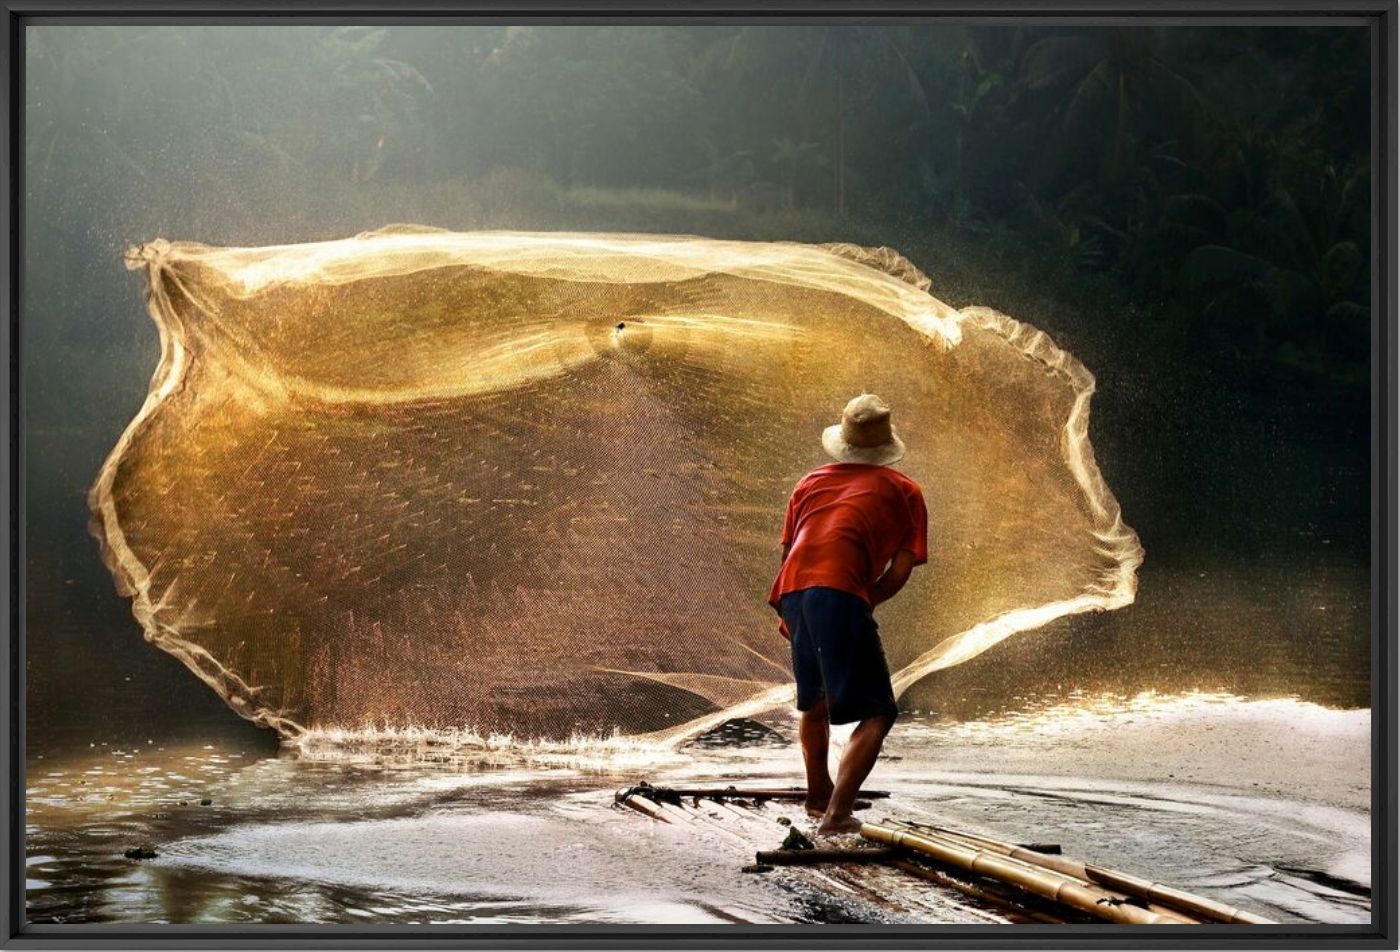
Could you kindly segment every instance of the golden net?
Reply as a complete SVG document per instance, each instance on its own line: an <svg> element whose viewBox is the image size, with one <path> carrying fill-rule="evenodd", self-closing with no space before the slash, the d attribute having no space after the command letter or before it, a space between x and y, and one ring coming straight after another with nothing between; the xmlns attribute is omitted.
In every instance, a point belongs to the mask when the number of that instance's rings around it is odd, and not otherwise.
<svg viewBox="0 0 1400 952"><path fill-rule="evenodd" d="M693 731L732 715L760 713L789 699L788 647L766 602L787 495L797 478L823 460L818 437L852 395L869 390L887 399L910 451L899 467L922 484L930 509L930 561L880 616L899 691L930 671L967 659L1009 635L1065 614L1130 603L1142 551L1097 470L1086 434L1093 376L1037 330L985 309L956 310L928 295L928 279L888 249L593 234L454 233L401 226L334 242L248 249L156 241L129 252L128 266L145 269L163 352L147 400L110 455L90 493L94 533L148 640L177 656L244 716L294 737L311 728L405 727L536 736Z"/></svg>

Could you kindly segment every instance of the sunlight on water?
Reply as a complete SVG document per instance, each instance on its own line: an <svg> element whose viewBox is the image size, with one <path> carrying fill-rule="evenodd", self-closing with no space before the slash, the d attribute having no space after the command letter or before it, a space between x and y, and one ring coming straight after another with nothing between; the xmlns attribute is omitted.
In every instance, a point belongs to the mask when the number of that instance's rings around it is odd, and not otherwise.
<svg viewBox="0 0 1400 952"><path fill-rule="evenodd" d="M1339 728L1356 720L1357 711L1344 711L1291 697L1264 699L1246 698L1226 692L1191 691L1180 693L1145 691L1129 696L1112 693L1071 692L1070 700L1031 701L1025 708L984 719L940 725L936 730L950 737L963 738L994 736L1008 732L1031 732L1047 736L1074 734L1129 725L1168 725L1174 721L1196 720L1204 715L1269 719L1311 728Z"/></svg>
<svg viewBox="0 0 1400 952"><path fill-rule="evenodd" d="M308 762L363 763L379 765L509 767L524 765L598 771L653 767L680 763L688 758L672 743L628 737L619 733L605 737L577 735L565 741L516 738L508 734L492 734L485 736L469 730L371 728L356 730L330 728L309 730L286 742L286 747Z"/></svg>

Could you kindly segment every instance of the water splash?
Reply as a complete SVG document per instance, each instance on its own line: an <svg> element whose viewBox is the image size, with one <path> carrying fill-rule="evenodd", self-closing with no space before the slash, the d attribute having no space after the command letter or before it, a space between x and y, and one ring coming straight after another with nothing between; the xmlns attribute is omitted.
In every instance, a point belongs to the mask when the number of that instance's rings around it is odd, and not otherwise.
<svg viewBox="0 0 1400 952"><path fill-rule="evenodd" d="M343 763L365 762L381 766L401 765L411 767L438 765L451 767L490 768L544 767L607 773L630 770L650 770L684 761L674 745L615 733L607 736L575 735L566 739L524 738L507 733L483 735L473 730L370 726L358 728L326 728L301 731L289 745L303 761Z"/></svg>

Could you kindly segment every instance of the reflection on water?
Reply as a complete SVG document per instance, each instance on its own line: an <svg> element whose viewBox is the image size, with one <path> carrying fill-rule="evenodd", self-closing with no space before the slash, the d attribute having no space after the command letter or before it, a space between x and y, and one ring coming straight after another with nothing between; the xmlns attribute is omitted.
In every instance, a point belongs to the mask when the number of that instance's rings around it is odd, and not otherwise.
<svg viewBox="0 0 1400 952"><path fill-rule="evenodd" d="M714 740L671 751L638 743L515 748L500 737L488 749L430 750L421 758L402 745L331 760L330 748L272 755L222 745L93 747L62 758L32 759L28 766L28 914L34 922L704 922L911 921L907 914L782 873L755 877L738 872L754 849L776 846L782 828L662 825L612 805L612 790L639 780L797 782L801 770L796 748L755 732L756 745L723 747ZM876 808L882 815L925 816L1003 837L1062 842L1066 852L1153 876L1278 918L1352 923L1369 919L1369 714L1289 699L1246 700L1229 695L1141 695L1045 700L1014 713L968 722L915 714L901 719L873 781L895 794ZM968 921L967 907L944 899L917 904L917 921ZM155 859L127 860L125 850L149 843Z"/></svg>

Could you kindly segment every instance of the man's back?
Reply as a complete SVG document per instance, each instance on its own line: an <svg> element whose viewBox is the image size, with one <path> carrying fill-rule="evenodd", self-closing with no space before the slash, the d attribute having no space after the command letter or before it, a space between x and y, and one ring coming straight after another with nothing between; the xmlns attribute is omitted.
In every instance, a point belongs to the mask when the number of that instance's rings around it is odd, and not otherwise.
<svg viewBox="0 0 1400 952"><path fill-rule="evenodd" d="M781 616L780 629L790 640L803 758L808 781L805 810L820 819L818 834L856 832L861 826L852 813L858 790L873 767L885 737L899 713L872 607L893 597L927 556L927 512L920 488L912 479L887 467L904 457L905 444L894 431L889 407L875 394L861 393L846 404L840 423L822 430L822 447L837 463L816 468L799 481L788 502L782 537L785 557L768 599ZM842 754L839 776L834 784L828 768L829 724L858 722Z"/></svg>
<svg viewBox="0 0 1400 952"><path fill-rule="evenodd" d="M769 602L775 605L784 593L819 586L850 592L870 603L870 587L899 549L909 549L916 565L927 561L926 510L921 490L913 479L887 466L858 463L833 463L816 468L799 481L789 500L781 543L792 546L771 589Z"/></svg>

